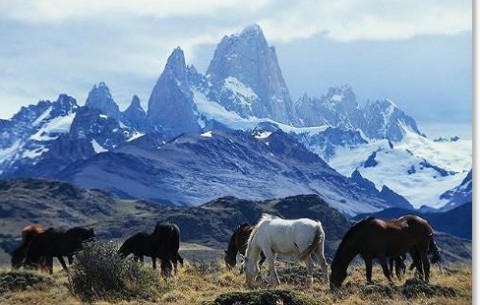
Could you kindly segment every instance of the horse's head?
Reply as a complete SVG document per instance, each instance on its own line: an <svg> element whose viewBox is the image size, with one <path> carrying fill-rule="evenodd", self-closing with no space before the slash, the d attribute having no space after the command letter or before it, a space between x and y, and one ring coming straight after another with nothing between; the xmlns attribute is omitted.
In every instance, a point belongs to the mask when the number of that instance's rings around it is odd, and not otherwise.
<svg viewBox="0 0 480 305"><path fill-rule="evenodd" d="M11 254L11 266L13 270L20 269L18 268L22 267L25 256L25 252L20 248L16 248Z"/></svg>
<svg viewBox="0 0 480 305"><path fill-rule="evenodd" d="M256 260L250 259L247 257L245 257L244 262L246 279L246 283L248 287L253 287L253 284L256 279L258 274L259 274L259 269L258 264Z"/></svg>
<svg viewBox="0 0 480 305"><path fill-rule="evenodd" d="M86 229L79 231L78 237L80 241L93 241L95 238L95 233L93 228L89 228L91 229Z"/></svg>
<svg viewBox="0 0 480 305"><path fill-rule="evenodd" d="M330 289L340 288L347 275L346 270L346 268L341 268L336 264L332 264L331 267L331 272L329 280L330 280Z"/></svg>
<svg viewBox="0 0 480 305"><path fill-rule="evenodd" d="M225 250L225 256L224 258L227 269L230 270L234 267L236 266L236 253L234 253L228 250Z"/></svg>

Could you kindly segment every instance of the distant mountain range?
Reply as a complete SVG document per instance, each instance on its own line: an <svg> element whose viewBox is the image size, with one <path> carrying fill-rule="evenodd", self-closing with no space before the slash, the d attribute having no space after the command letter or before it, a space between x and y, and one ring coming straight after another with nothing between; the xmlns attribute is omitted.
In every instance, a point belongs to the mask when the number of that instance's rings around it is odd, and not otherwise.
<svg viewBox="0 0 480 305"><path fill-rule="evenodd" d="M414 119L388 99L369 102L364 106L360 106L351 87L347 85L329 89L325 95L318 98L305 95L295 102L291 97L281 71L275 49L268 44L260 27L254 24L239 33L224 37L218 45L205 75L186 63L182 48L174 49L154 87L148 101L148 110L143 110L138 96L133 96L130 107L121 112L106 83L95 84L82 107L73 98L62 93L56 101L43 101L23 108L9 120L0 120L0 177L46 177L65 180L84 187L105 189L122 198L138 198L180 205L196 205L214 198L231 195L257 200L308 193L320 195L332 206L349 215L395 207L409 209L422 206L453 208L468 202L468 187L460 186L471 167L471 145L466 141L432 141L421 132Z"/></svg>
<svg viewBox="0 0 480 305"><path fill-rule="evenodd" d="M150 232L158 221L168 221L176 223L180 228L182 242L199 243L217 248L226 248L230 237L235 227L242 222L256 223L264 212L290 219L304 217L321 220L326 234L326 254L330 263L339 242L345 233L354 223L317 195L302 195L270 200L255 201L235 198L230 196L215 199L196 207L175 207L146 201L119 199L103 191L82 189L64 182L27 178L29 179L12 179L0 181L0 225L2 229L0 236L0 261L5 264L8 258L5 252L9 252L18 244L23 227L33 222L42 224L46 227L68 228L74 226L86 226L94 228L98 239L103 240L117 240L121 242L135 233L143 231ZM445 233L438 233L436 239L447 261L458 262L471 262L471 241L459 238L449 234L457 232L459 227L470 228L461 222L451 222L451 227L445 227ZM448 212L438 214L438 219L455 216ZM434 228L439 229L435 223Z"/></svg>

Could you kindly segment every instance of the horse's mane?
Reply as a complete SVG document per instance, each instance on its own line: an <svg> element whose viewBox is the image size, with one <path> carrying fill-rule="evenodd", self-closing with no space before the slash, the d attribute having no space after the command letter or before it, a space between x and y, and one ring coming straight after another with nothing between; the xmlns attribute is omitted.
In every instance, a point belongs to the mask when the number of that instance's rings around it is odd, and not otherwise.
<svg viewBox="0 0 480 305"><path fill-rule="evenodd" d="M259 227L265 222L274 219L279 218L278 216L270 215L272 214L263 213L260 219L256 225L254 227L251 233L247 243L247 247L249 246L256 235Z"/></svg>
<svg viewBox="0 0 480 305"><path fill-rule="evenodd" d="M340 258L341 253L343 252L343 248L345 247L346 242L350 240L355 233L376 218L372 216L371 216L358 222L353 226L349 229L343 238L335 254L334 258L332 262L332 265L336 263Z"/></svg>
<svg viewBox="0 0 480 305"><path fill-rule="evenodd" d="M234 230L229 242L227 249L227 251L232 252L232 253L237 251L239 249L236 249L235 239L240 229L246 226L250 226L249 225L248 223L242 223L238 225L237 225Z"/></svg>

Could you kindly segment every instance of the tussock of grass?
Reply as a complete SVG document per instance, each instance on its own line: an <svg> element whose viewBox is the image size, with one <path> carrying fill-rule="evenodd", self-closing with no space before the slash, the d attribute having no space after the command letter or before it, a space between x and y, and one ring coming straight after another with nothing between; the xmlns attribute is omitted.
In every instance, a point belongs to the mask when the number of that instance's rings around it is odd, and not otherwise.
<svg viewBox="0 0 480 305"><path fill-rule="evenodd" d="M39 286L47 287L55 285L55 281L52 277L39 273L35 272L15 271L9 272L0 272L0 294L1 294L7 291L16 291L30 289L35 288L39 288Z"/></svg>
<svg viewBox="0 0 480 305"><path fill-rule="evenodd" d="M235 292L223 294L219 296L213 301L207 301L202 304L205 305L230 305L234 304L251 305L270 305L274 304L291 305L317 305L318 303L310 299L295 292L287 290L257 290L259 291L239 292Z"/></svg>

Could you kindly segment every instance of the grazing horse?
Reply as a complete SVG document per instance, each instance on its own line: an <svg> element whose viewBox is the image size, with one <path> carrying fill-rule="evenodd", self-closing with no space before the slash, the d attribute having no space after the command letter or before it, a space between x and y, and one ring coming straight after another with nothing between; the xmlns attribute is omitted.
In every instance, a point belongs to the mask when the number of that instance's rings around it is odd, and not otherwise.
<svg viewBox="0 0 480 305"><path fill-rule="evenodd" d="M142 232L133 235L124 242L118 251L121 256L126 257L132 253L135 261L139 261L144 262L144 256L151 257L152 261L152 265L153 269L156 269L156 252L158 247L155 245L155 241L152 234ZM178 254L177 260L183 265L183 258ZM176 264L175 266L175 274L176 272Z"/></svg>
<svg viewBox="0 0 480 305"><path fill-rule="evenodd" d="M237 262L237 253L244 257L246 252L248 240L255 226L251 225L247 223L243 223L236 228L230 239L227 250L225 250L225 261L226 265L229 270L235 267ZM261 251L261 259L259 265L261 266L265 260L265 255ZM243 265L240 271L242 273L243 269Z"/></svg>
<svg viewBox="0 0 480 305"><path fill-rule="evenodd" d="M65 231L61 231L51 228L33 238L27 250L25 262L25 265L33 268L37 267L39 261L43 258L48 262L49 273L53 274L53 257L57 257L61 264L64 270L69 271L62 256L72 257L76 251L81 250L83 242L94 239L95 235L93 229L88 229L80 227L75 227Z"/></svg>
<svg viewBox="0 0 480 305"><path fill-rule="evenodd" d="M15 249L11 254L11 263L12 269L19 269L23 264L29 244L34 237L44 232L43 226L36 224L32 224L34 225L29 225L24 228L21 233L22 239L20 246Z"/></svg>
<svg viewBox="0 0 480 305"><path fill-rule="evenodd" d="M183 266L183 260L180 256L178 252L180 244L180 231L177 225L169 223L157 223L154 231L152 235L155 256L159 258L161 262L161 270L162 274L166 277L170 275L172 268L172 264L173 262L174 271L176 275L177 269L177 264L178 260Z"/></svg>
<svg viewBox="0 0 480 305"><path fill-rule="evenodd" d="M266 214L263 214L260 220L249 237L246 253L245 264L246 283L250 288L254 280L259 273L258 260L261 251L263 251L269 263L270 275L269 281L271 284L280 283L275 267L274 262L277 253L296 257L301 261L305 262L307 268L309 280L306 285L313 283L313 268L314 262L311 254L315 254L324 274L325 280L328 280L328 266L325 259L324 252L325 233L320 222L305 218L293 220L288 220Z"/></svg>
<svg viewBox="0 0 480 305"><path fill-rule="evenodd" d="M360 254L365 261L367 282L371 283L372 267L372 258L379 258L384 274L391 284L393 283L387 266L386 259L390 257L396 258L413 248L418 251L419 257L419 266L426 282L429 282L430 264L427 255L433 234L433 230L426 220L414 215L405 215L394 221L385 221L371 217L361 221L348 230L339 246L335 255L331 266L330 283L331 288L339 288L346 277L346 271L350 263L357 254Z"/></svg>
<svg viewBox="0 0 480 305"><path fill-rule="evenodd" d="M33 225L29 225L24 228L21 233L22 239L21 245L14 250L11 254L11 264L13 270L18 269L23 266L29 244L35 237L45 231L42 225L35 224ZM36 263L42 265L41 268L49 268L49 265L53 264L53 260L47 261L44 257L43 260ZM68 256L68 260L70 265L72 264L73 260L73 256ZM58 258L59 260L62 258Z"/></svg>

